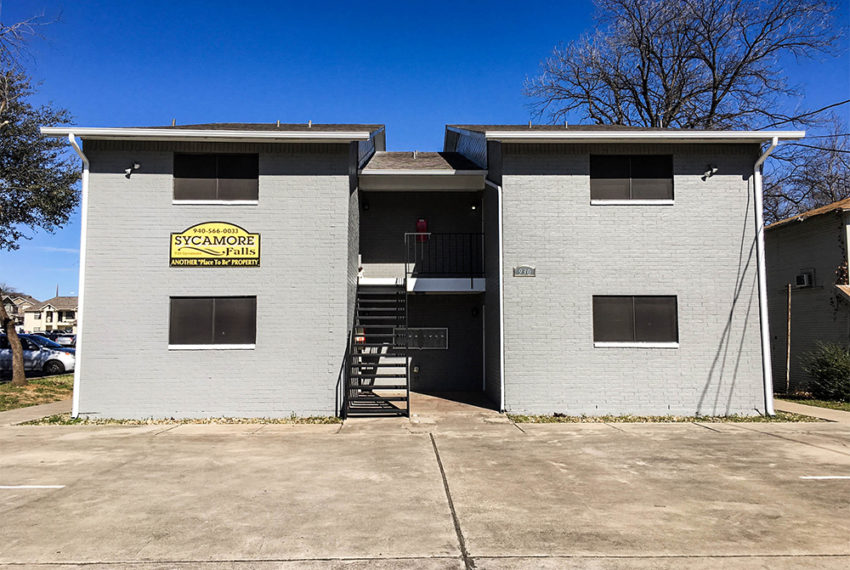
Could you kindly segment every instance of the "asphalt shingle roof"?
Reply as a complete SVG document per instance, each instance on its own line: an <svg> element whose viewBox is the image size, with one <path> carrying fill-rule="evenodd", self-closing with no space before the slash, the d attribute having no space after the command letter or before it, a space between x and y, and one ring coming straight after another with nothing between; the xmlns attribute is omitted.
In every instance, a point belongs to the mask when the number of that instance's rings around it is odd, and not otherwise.
<svg viewBox="0 0 850 570"><path fill-rule="evenodd" d="M770 229L787 224L793 221L802 221L817 216L832 212L850 210L850 198L840 200L827 205L812 209L797 215L786 218L775 222L767 226L766 229Z"/></svg>
<svg viewBox="0 0 850 570"><path fill-rule="evenodd" d="M315 124L300 123L296 124L288 123L239 123L206 123L202 124L171 125L161 126L139 127L137 128L191 130L221 130L244 131L276 131L287 132L291 131L298 132L304 131L333 132L365 131L374 132L384 127L384 125L374 124Z"/></svg>
<svg viewBox="0 0 850 570"><path fill-rule="evenodd" d="M528 124L492 125L483 125L456 124L447 126L470 131L482 133L489 131L532 131L557 132L561 131L565 132L600 131L620 131L624 130L635 131L666 131L689 130L687 129L678 129L632 126L623 125L597 124L586 125L578 124L574 125L540 124L534 124L530 126Z"/></svg>
<svg viewBox="0 0 850 570"><path fill-rule="evenodd" d="M34 311L39 311L49 305L58 310L76 310L78 303L78 297L74 296L59 296L50 299L42 303L27 310L27 312Z"/></svg>
<svg viewBox="0 0 850 570"><path fill-rule="evenodd" d="M363 169L364 174L376 170L459 170L463 171L482 170L480 167L458 152L418 152L407 151L409 152L376 152Z"/></svg>

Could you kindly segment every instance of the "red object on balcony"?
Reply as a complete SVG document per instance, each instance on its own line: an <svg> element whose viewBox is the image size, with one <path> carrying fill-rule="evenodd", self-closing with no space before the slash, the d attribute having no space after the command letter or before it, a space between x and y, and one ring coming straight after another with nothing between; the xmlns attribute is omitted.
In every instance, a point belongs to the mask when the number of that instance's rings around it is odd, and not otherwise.
<svg viewBox="0 0 850 570"><path fill-rule="evenodd" d="M417 242L424 242L428 241L428 224L426 219L421 218L416 221L416 230L417 234L416 239Z"/></svg>

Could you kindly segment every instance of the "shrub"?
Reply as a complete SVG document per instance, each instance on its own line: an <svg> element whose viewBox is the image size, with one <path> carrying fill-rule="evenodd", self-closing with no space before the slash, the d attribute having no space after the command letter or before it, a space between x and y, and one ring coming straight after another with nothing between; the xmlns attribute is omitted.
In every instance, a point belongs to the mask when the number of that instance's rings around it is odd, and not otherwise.
<svg viewBox="0 0 850 570"><path fill-rule="evenodd" d="M810 376L809 390L816 399L844 401L850 401L850 349L836 344L818 343L817 349L804 357L804 369Z"/></svg>

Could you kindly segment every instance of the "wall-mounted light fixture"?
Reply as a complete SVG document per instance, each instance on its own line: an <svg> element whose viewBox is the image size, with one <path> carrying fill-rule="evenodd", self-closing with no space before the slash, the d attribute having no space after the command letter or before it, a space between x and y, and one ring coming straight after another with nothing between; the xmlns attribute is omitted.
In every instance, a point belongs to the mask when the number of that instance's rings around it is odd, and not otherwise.
<svg viewBox="0 0 850 570"><path fill-rule="evenodd" d="M139 170L141 168L141 164L139 162L133 161L129 167L124 170L126 178L130 178L133 171Z"/></svg>
<svg viewBox="0 0 850 570"><path fill-rule="evenodd" d="M711 177L718 171L718 167L717 166L712 164L708 164L704 173L702 177L703 180L706 180Z"/></svg>

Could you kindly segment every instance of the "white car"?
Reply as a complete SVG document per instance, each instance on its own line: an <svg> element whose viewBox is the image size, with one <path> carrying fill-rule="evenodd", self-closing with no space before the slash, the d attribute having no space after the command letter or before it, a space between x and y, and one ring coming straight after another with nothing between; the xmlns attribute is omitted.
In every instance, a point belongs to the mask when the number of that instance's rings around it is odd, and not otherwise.
<svg viewBox="0 0 850 570"><path fill-rule="evenodd" d="M40 346L26 338L20 338L23 351L25 371L34 371L49 375L73 371L75 366L75 355L63 350ZM0 372L12 372L12 352L6 335L0 335Z"/></svg>

